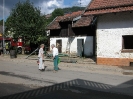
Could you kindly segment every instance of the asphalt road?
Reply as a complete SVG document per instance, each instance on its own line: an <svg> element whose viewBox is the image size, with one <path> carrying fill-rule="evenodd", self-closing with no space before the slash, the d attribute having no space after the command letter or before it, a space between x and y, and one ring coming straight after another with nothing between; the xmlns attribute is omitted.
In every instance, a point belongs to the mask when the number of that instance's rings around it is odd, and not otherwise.
<svg viewBox="0 0 133 99"><path fill-rule="evenodd" d="M70 69L62 69L56 73L53 73L53 68L52 64L53 63L49 64L46 63L47 68L43 72L39 71L36 62L23 61L19 61L14 59L15 60L10 61L6 61L0 60L0 95L1 99L8 99L7 97L2 97L4 96L11 95L10 99L20 99L31 99L29 98L38 99L44 99L41 97L45 97L48 99L52 99L51 95L56 99L62 99L61 97L66 97L66 95L70 96L72 97L64 98L63 99L75 99L77 96L77 92L79 96L79 97L82 96L78 99L81 99L84 94L86 94L85 95L84 99L88 99L88 97L92 97L98 95L96 96L102 97L101 99L110 99L106 97L112 96L111 92L112 93L114 94L112 95L117 97L113 99L125 99L124 97L129 97L129 99L133 96L133 77L126 76L122 76L97 73L83 72L77 71L73 71ZM127 95L129 96L124 96L122 97L124 98L120 98L121 95ZM94 98L90 98L93 99L99 99L101 98L96 97ZM105 93L109 94L104 97ZM100 91L103 95L100 96ZM82 87L82 91L81 93L81 89Z"/></svg>
<svg viewBox="0 0 133 99"><path fill-rule="evenodd" d="M17 84L5 83L0 83L0 96L3 97L1 96L5 96L9 95L23 92L28 90L32 90L32 88L26 86L21 84Z"/></svg>

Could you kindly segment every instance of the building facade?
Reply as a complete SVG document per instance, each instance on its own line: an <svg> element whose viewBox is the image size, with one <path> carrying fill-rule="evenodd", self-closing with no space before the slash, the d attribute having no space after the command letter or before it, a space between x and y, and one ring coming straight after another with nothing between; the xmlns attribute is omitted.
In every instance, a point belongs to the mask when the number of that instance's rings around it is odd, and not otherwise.
<svg viewBox="0 0 133 99"><path fill-rule="evenodd" d="M84 16L91 15L97 16L97 27L96 31L97 45L97 64L107 65L124 66L128 66L132 65L133 61L133 21L133 1L131 0L122 0L118 2L117 0L110 0L110 2L106 2L105 0L93 0L88 6L87 10L85 11Z"/></svg>
<svg viewBox="0 0 133 99"><path fill-rule="evenodd" d="M91 23L93 19L93 16L85 17L81 17L81 16L83 12L81 11L77 11L69 14L65 14L67 15L57 17L47 28L49 31L50 29L50 45L53 44L55 44L58 48L60 53L76 54L78 56L82 57L82 56L86 57L90 57L95 55L95 26L92 26Z"/></svg>

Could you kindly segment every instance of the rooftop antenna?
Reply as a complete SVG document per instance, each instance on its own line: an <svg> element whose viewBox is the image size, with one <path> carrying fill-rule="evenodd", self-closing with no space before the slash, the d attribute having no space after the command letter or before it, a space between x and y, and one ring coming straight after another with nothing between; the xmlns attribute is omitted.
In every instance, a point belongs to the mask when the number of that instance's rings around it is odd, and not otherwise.
<svg viewBox="0 0 133 99"><path fill-rule="evenodd" d="M82 3L81 0L80 1L80 9L81 11L81 7Z"/></svg>

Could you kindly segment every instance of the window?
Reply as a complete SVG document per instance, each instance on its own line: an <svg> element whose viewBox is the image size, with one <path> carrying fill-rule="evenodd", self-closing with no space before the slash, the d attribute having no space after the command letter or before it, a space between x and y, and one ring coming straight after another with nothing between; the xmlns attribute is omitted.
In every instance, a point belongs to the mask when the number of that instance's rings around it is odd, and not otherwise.
<svg viewBox="0 0 133 99"><path fill-rule="evenodd" d="M125 52L133 52L133 35L126 35L122 36L122 51Z"/></svg>

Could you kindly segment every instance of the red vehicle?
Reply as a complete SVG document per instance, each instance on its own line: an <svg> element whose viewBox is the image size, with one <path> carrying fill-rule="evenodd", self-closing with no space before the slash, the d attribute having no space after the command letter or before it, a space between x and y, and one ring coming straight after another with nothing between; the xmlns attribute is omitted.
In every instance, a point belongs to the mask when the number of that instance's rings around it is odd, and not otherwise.
<svg viewBox="0 0 133 99"><path fill-rule="evenodd" d="M25 54L26 52L30 52L31 50L30 46L24 46L24 41L23 43L22 38L18 38L18 41L16 41L12 38L11 38L7 37L9 38L4 38L4 39L5 43L9 43L10 45L10 47L17 47L17 51L20 55L22 52L22 46L24 49ZM0 44L2 47L3 43L3 38L1 36L0 38Z"/></svg>

